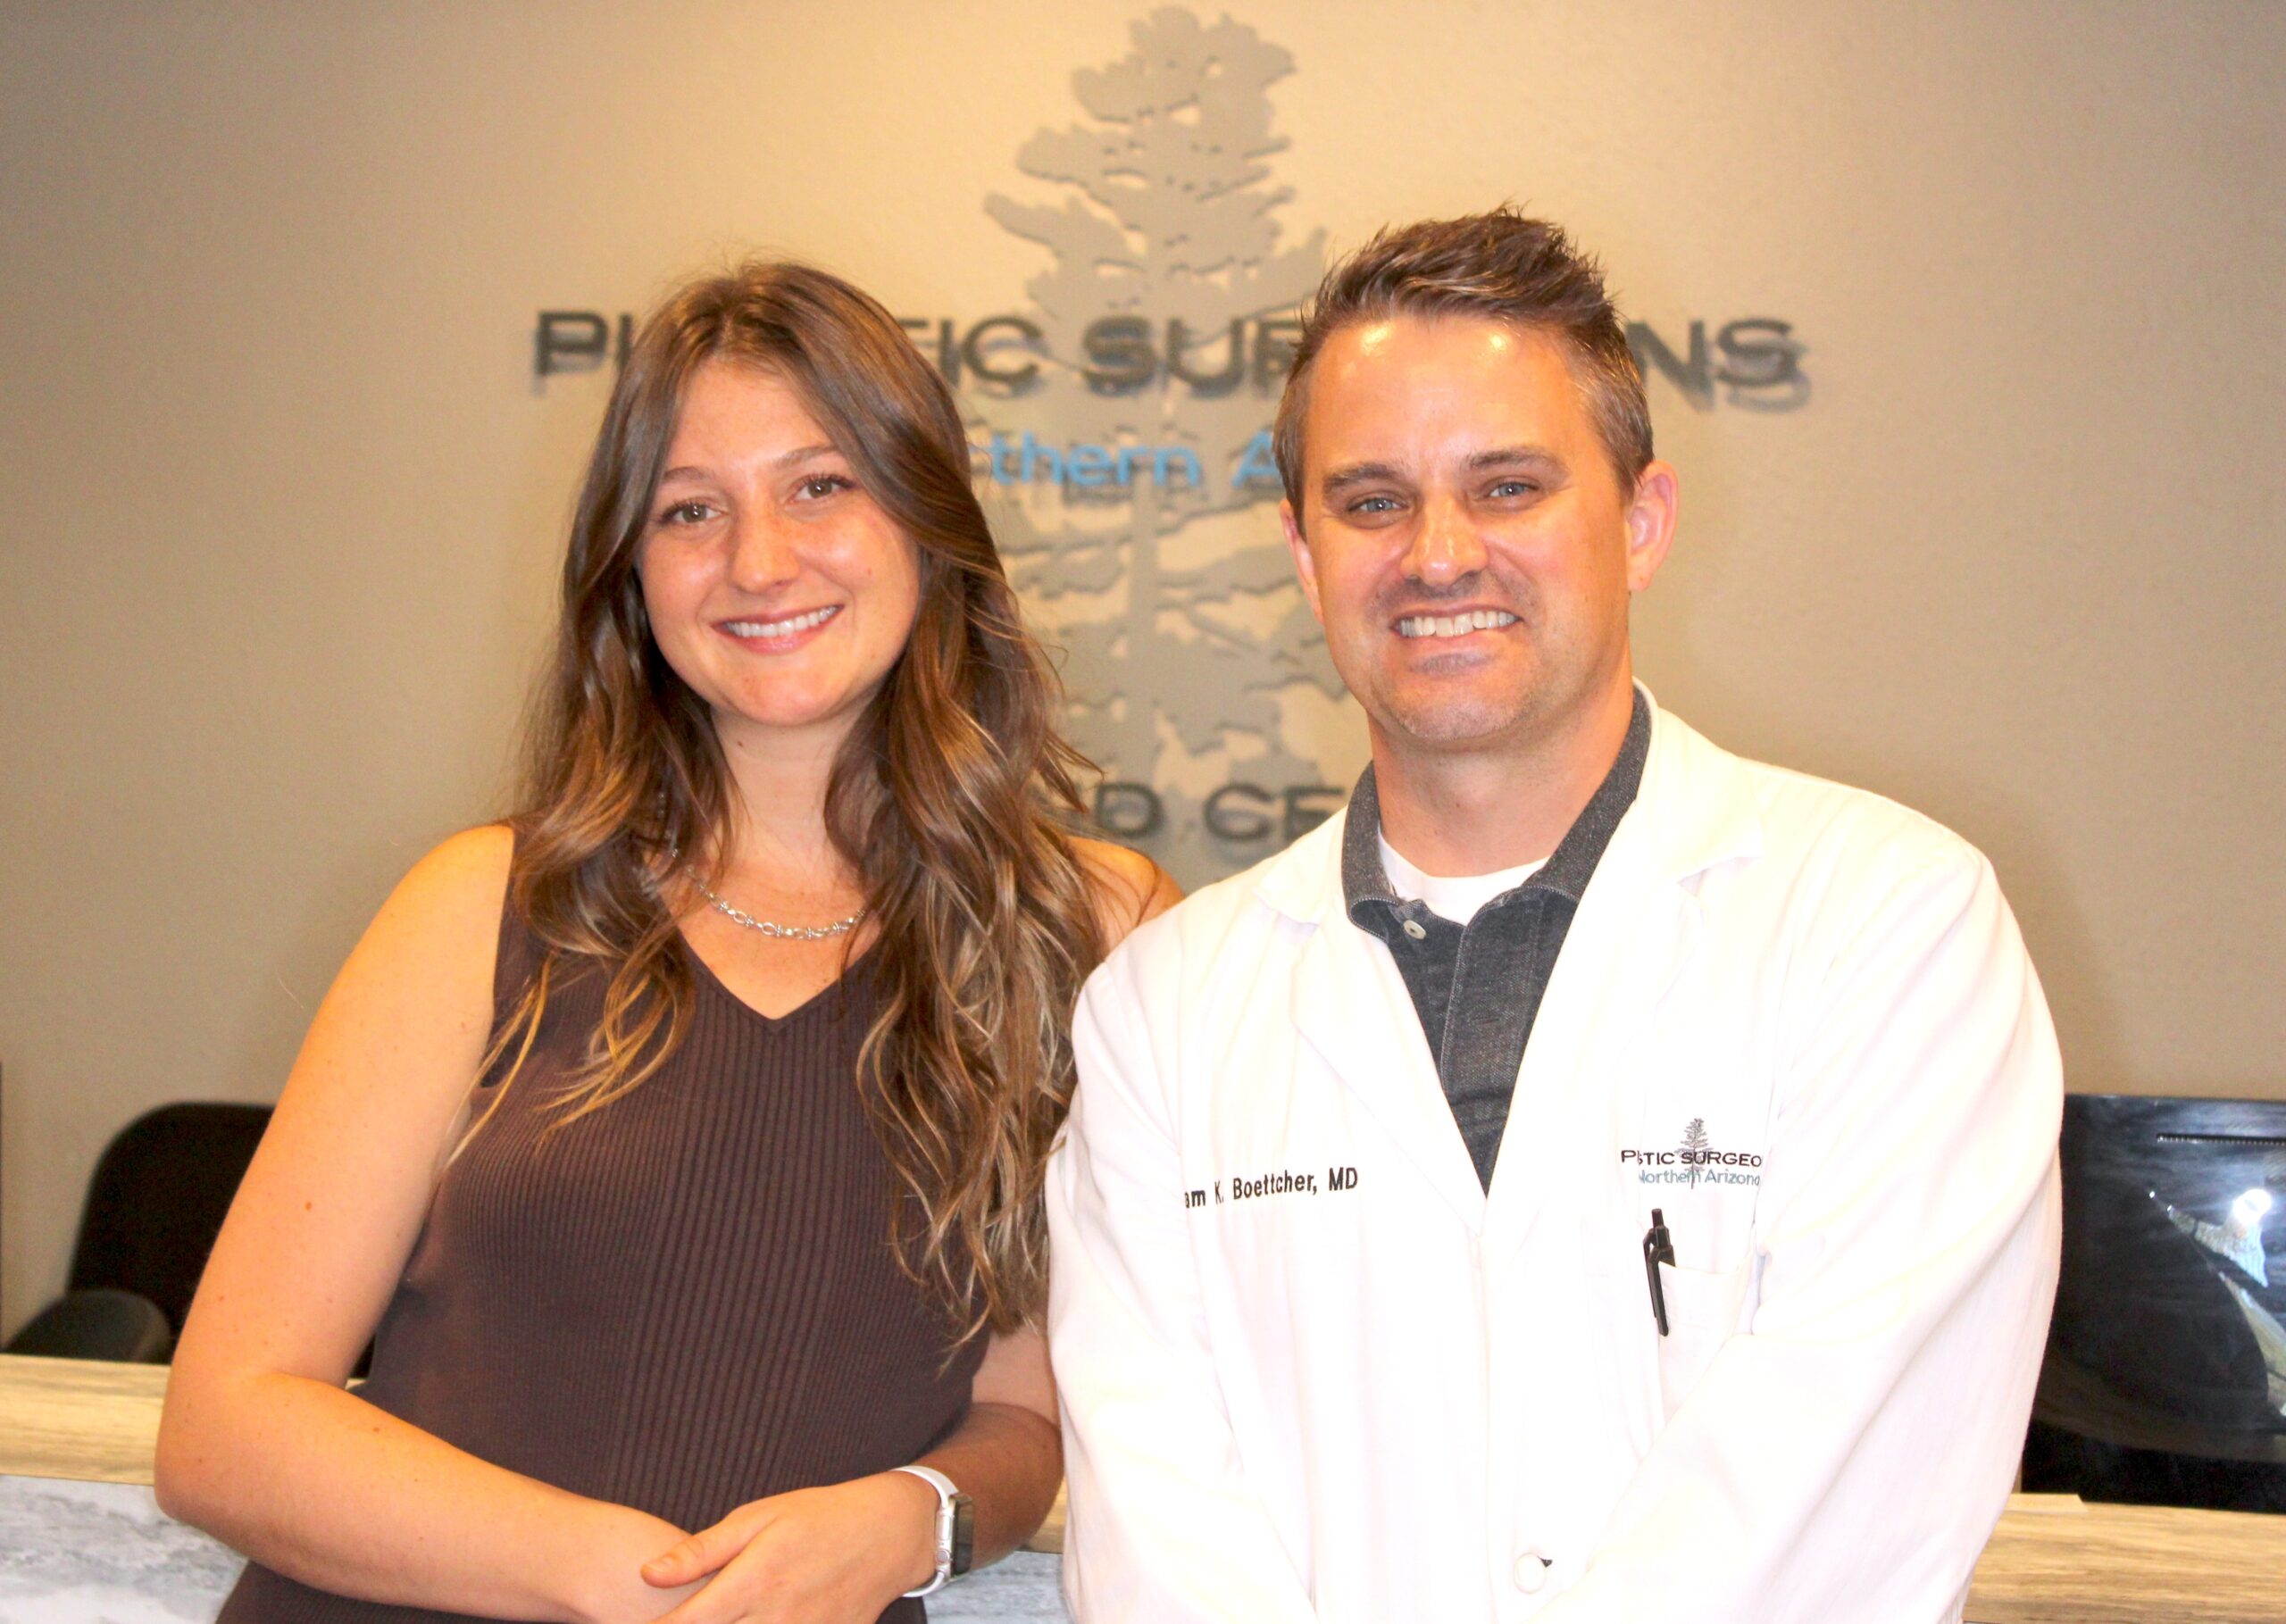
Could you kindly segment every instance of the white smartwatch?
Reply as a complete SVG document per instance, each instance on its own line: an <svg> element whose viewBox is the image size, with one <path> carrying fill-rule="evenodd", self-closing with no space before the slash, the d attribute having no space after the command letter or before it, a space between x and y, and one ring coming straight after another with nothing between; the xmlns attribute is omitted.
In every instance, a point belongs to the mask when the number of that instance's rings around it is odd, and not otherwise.
<svg viewBox="0 0 2286 1624"><path fill-rule="evenodd" d="M961 1493L946 1475L924 1465L903 1465L893 1470L920 1478L935 1490L939 1497L936 1537L937 1569L933 1577L926 1585L903 1594L909 1597L922 1597L936 1593L955 1578L969 1572L972 1565L974 1519L973 1503L970 1497Z"/></svg>

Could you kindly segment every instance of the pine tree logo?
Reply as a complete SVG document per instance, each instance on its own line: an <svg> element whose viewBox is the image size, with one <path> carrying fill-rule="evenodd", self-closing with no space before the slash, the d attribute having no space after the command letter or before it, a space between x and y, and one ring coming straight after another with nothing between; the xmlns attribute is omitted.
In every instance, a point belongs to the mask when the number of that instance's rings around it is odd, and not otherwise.
<svg viewBox="0 0 2286 1624"><path fill-rule="evenodd" d="M1685 1164L1689 1170L1689 1186L1695 1188L1705 1163L1700 1158L1711 1149L1711 1143L1706 1130L1703 1118L1692 1118L1686 1126L1680 1146Z"/></svg>
<svg viewBox="0 0 2286 1624"><path fill-rule="evenodd" d="M1122 831L1194 886L1269 854L1283 836L1246 843L1215 837L1202 814L1223 785L1347 787L1363 762L1363 742L1298 586L1274 513L1279 491L1266 444L1284 357L1265 346L1261 324L1289 317L1323 273L1324 234L1286 246L1276 216L1292 194L1272 183L1268 160L1281 150L1268 88L1293 70L1292 56L1243 24L1167 7L1131 25L1127 55L1071 79L1084 121L1040 130L1019 148L1017 168L1046 189L1047 200L989 196L985 209L1005 229L1048 250L1051 262L1026 283L1037 371L1018 388L973 384L969 398L997 460L987 501L1005 560L1037 626L1064 650L1072 737L1115 779L1150 786L1164 812L1156 829ZM1121 479L1078 482L1075 446L1149 448ZM1105 318L1120 320L1142 379L1106 383L1100 361Z"/></svg>

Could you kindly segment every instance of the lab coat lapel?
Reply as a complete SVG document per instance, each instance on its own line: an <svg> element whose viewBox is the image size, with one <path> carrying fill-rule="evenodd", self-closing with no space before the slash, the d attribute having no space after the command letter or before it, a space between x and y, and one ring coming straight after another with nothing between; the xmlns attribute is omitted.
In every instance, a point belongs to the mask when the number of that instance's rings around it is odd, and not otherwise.
<svg viewBox="0 0 2286 1624"><path fill-rule="evenodd" d="M1540 1005L1520 1070L1488 1200L1487 1254L1504 1257L1523 1244L1555 1195L1594 1190L1614 1175L1612 1167L1581 1163L1616 1154L1617 1125L1633 1120L1634 1103L1623 1095L1640 1086L1627 1066L1629 1053L1656 1028L1662 1006L1698 949L1702 933L1698 880L1714 864L1759 851L1760 831L1750 786L1735 762L1664 712L1656 712L1651 753L1636 803L1623 819L1582 897Z"/></svg>
<svg viewBox="0 0 2286 1624"><path fill-rule="evenodd" d="M1333 829L1324 861L1333 865L1331 891L1314 885L1306 910L1314 926L1297 955L1292 1015L1304 1043L1338 1077L1472 1234L1482 1230L1485 1196L1439 1080L1417 1012L1386 946L1353 924L1339 904L1338 829Z"/></svg>
<svg viewBox="0 0 2286 1624"><path fill-rule="evenodd" d="M1600 1157L1606 1141L1616 1142L1598 1123L1626 1117L1627 1104L1614 1095L1626 1079L1626 1054L1655 1026L1660 1005L1695 950L1699 934L1697 902L1670 879L1640 873L1613 873L1599 866L1567 936L1535 1021L1511 1103L1489 1197L1487 1250L1502 1256L1525 1241L1552 1195L1607 1175L1608 1169L1573 1165L1583 1155Z"/></svg>

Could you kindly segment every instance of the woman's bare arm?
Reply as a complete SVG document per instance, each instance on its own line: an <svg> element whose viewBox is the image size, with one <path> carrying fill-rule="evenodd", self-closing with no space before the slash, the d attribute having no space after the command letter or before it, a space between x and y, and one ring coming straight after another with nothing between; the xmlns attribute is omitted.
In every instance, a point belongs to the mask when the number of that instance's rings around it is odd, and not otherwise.
<svg viewBox="0 0 2286 1624"><path fill-rule="evenodd" d="M680 1533L655 1518L558 1490L473 1457L346 1392L346 1378L398 1282L490 1037L494 957L513 837L493 827L449 839L409 872L372 922L323 1002L213 1251L177 1352L158 1442L156 1489L162 1507L295 1579L352 1596L524 1620L650 1619L674 1598L641 1584L638 1565Z"/></svg>

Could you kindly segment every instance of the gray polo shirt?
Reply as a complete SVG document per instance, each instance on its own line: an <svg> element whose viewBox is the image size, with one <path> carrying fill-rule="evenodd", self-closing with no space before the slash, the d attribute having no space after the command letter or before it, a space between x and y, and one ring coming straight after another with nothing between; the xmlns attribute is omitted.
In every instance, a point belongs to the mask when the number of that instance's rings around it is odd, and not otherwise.
<svg viewBox="0 0 2286 1624"><path fill-rule="evenodd" d="M1398 898L1389 884L1380 853L1381 821L1373 771L1367 767L1349 801L1341 859L1345 899L1350 920L1387 945L1407 987L1459 1130L1483 1185L1488 1187L1529 1035L1579 903L1614 830L1637 795L1648 749L1651 716L1639 690L1622 750L1598 788L1545 864L1525 882L1485 904L1465 927L1435 914L1422 900Z"/></svg>

